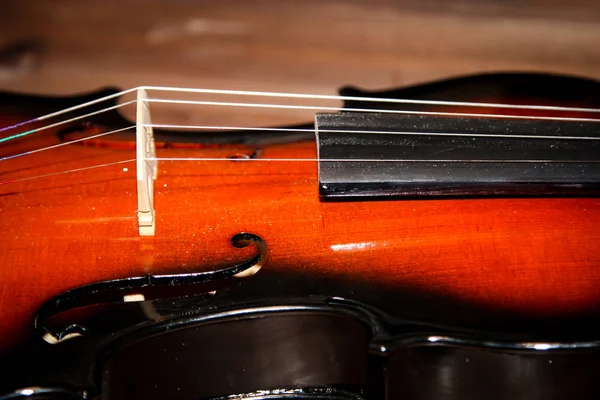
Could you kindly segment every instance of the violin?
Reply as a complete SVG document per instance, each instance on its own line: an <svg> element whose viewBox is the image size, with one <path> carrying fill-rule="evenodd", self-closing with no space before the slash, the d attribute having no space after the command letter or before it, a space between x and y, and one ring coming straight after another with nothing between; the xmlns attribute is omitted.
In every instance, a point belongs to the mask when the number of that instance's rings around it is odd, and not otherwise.
<svg viewBox="0 0 600 400"><path fill-rule="evenodd" d="M376 91L343 86L337 95L274 93L231 90L142 87L124 91L110 88L84 95L58 97L2 92L0 103L0 355L13 370L2 379L0 398L223 398L227 397L349 399L378 398L532 398L591 398L598 394L593 371L600 366L598 324L600 313L600 124L600 82L578 77L543 74L508 73L457 77L415 86ZM160 107L189 108L194 121L162 111Z"/></svg>

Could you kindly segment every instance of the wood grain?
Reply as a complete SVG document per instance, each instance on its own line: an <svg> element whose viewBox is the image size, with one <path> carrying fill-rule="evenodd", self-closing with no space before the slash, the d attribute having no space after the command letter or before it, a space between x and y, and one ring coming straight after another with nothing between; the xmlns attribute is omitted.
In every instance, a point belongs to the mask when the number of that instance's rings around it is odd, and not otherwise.
<svg viewBox="0 0 600 400"><path fill-rule="evenodd" d="M252 256L252 250L232 248L231 237L245 231L263 238L269 251L265 267L279 272L385 288L396 293L410 292L423 294L414 303L415 310L429 301L428 296L477 305L480 310L500 310L508 322L515 317L568 317L572 315L597 315L600 298L600 229L600 198L528 199L455 199L394 201L322 202L318 199L317 162L243 162L227 159L231 154L249 150L245 147L159 148L158 158L226 158L220 161L160 161L155 193L156 237L140 237L136 220L136 183L134 162L112 163L135 159L134 149L71 145L2 161L0 191L0 301L0 334L6 347L29 333L35 310L52 297L79 286L112 279L168 273L200 272L237 264ZM5 143L0 149L0 157L60 144L54 128ZM259 158L316 158L315 142L307 142L266 146ZM25 120L33 110L14 111L1 117L4 124Z"/></svg>
<svg viewBox="0 0 600 400"><path fill-rule="evenodd" d="M398 288L421 288L474 303L503 307L508 313L565 314L590 311L600 303L599 201L594 199L460 201L392 203L325 204L317 202L316 165L243 165L231 162L214 164L198 163L161 163L156 209L159 216L156 239L137 236L134 167L125 164L0 187L0 318L5 347L27 334L33 313L48 296L97 280L149 273L204 270L238 262L249 256L249 251L232 248L228 240L238 232L249 231L264 238L270 250L269 267L375 282ZM0 18L0 45L32 40L41 46L24 58L14 57L0 64L0 88L43 94L72 94L107 86L165 85L333 94L344 83L377 90L473 72L517 70L563 73L600 78L600 3L592 0L575 2L421 1L263 1L193 2L110 0L100 2L15 0L3 2ZM3 163L0 169L2 181L134 158L127 150L75 147L56 153L44 153ZM222 123L249 119L224 113L201 114L173 106L157 113L161 121ZM56 143L52 130L31 140L1 147L2 155ZM314 156L313 146L271 147L263 156ZM265 113L250 122L270 124L303 121L306 116L292 113L275 116ZM23 119L24 115L1 113L2 125ZM228 154L218 149L192 153L196 156ZM168 150L166 156L192 154L187 150Z"/></svg>

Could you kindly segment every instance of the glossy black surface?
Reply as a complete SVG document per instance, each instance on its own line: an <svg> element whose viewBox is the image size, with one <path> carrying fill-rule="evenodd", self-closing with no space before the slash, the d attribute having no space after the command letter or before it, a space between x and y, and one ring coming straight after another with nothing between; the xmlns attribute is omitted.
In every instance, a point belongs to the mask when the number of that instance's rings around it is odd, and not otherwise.
<svg viewBox="0 0 600 400"><path fill-rule="evenodd" d="M579 352L546 352L542 351L526 353L488 349L481 349L468 346L462 347L430 344L430 345L402 348L394 352L385 362L390 375L386 382L387 399L434 400L484 399L495 400L515 400L528 399L532 400L587 399L600 398L600 387L597 382L600 365L600 354L597 349L591 353Z"/></svg>
<svg viewBox="0 0 600 400"><path fill-rule="evenodd" d="M339 387L360 389L366 387L368 378L367 351L367 332L360 322L342 315L290 312L275 315L228 320L184 329L178 329L131 345L115 353L102 370L102 399L123 400L138 397L146 399L162 398L177 399L205 398L240 393L281 388Z"/></svg>
<svg viewBox="0 0 600 400"><path fill-rule="evenodd" d="M334 113L317 115L316 120L319 160L319 175L320 193L323 198L386 196L420 197L437 196L465 196L599 194L600 190L600 123L468 117L444 117L413 114L393 115L382 113Z"/></svg>
<svg viewBox="0 0 600 400"><path fill-rule="evenodd" d="M82 398L110 400L132 398L159 399L199 399L251 393L272 393L282 389L329 389L343 391L332 398L393 399L549 399L588 399L600 394L596 378L600 365L600 342L596 331L562 333L558 330L511 333L466 330L404 321L366 304L340 298L311 295L300 297L264 295L259 299L242 288L250 286L262 287L259 279L250 279L218 296L185 298L113 305L72 317L71 322L86 327L85 334L53 345L37 339L21 351L3 359L3 365L11 365L1 386L2 392L12 398L17 390L34 386L58 388L64 393L80 394ZM296 393L285 396L310 399L315 394Z"/></svg>

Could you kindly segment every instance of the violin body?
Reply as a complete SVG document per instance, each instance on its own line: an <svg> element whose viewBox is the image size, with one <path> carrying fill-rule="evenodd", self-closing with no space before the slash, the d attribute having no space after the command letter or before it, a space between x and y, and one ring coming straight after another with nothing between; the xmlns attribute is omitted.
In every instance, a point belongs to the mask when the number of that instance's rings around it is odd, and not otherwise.
<svg viewBox="0 0 600 400"><path fill-rule="evenodd" d="M275 144L239 143L183 146L157 144L162 157L232 157L222 161L161 161L155 186L156 233L152 236L139 236L137 217L135 167L129 163L113 164L131 158L132 149L112 143L81 143L1 161L0 170L0 234L0 347L6 352L36 334L35 317L47 302L87 285L152 276L202 273L239 264L257 255L254 246L232 246L232 238L245 233L260 238L265 249L256 275L235 277L234 283L245 285L265 273L276 292L302 295L325 294L375 304L383 312L403 318L474 329L527 332L530 328L568 330L565 321L574 324L598 320L600 310L600 199L593 196L537 197L390 199L367 201L319 201L317 163L238 162L235 155L269 158L316 158L316 145L310 138ZM583 80L540 75L494 75L446 81L376 94L402 98L520 104L536 104L600 108L600 83ZM0 122L5 127L82 100L27 97L8 94L0 96ZM1 144L0 158L64 143L59 131L69 128L64 125ZM95 129L111 129L126 122L113 118L92 121ZM143 291L151 284L118 291L120 297L143 293L146 300L154 295ZM103 302L98 291L85 294L87 303ZM480 109L476 112L502 113L506 110ZM48 177L25 180L42 174Z"/></svg>

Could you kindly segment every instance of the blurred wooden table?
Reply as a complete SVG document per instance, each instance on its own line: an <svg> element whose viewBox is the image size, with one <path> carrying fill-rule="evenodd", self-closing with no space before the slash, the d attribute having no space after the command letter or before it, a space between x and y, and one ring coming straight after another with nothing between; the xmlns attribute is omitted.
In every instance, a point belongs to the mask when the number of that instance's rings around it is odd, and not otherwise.
<svg viewBox="0 0 600 400"><path fill-rule="evenodd" d="M140 85L156 85L327 93L332 95L340 85L351 84L371 89L411 84L459 74L494 71L540 71L573 74L600 78L600 4L597 0L573 1L419 0L407 1L359 0L338 1L332 0L247 0L211 1L123 0L82 1L4 0L0 14L0 47L28 40L39 43L40 53L0 63L0 88L43 93L69 93L95 89L109 84L125 88Z"/></svg>

